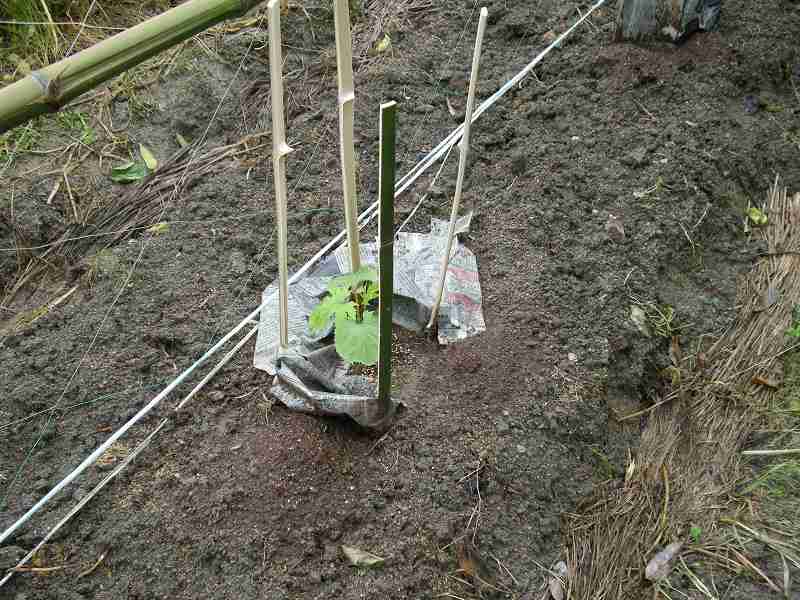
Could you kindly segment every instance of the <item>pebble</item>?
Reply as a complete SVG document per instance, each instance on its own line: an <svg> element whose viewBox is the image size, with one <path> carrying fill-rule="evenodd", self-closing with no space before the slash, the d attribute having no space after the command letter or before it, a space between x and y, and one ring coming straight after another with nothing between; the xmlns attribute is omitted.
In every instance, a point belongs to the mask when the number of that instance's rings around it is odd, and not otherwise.
<svg viewBox="0 0 800 600"><path fill-rule="evenodd" d="M516 447L516 451L517 449L518 453L522 454L526 453L526 449L524 445L518 444Z"/></svg>

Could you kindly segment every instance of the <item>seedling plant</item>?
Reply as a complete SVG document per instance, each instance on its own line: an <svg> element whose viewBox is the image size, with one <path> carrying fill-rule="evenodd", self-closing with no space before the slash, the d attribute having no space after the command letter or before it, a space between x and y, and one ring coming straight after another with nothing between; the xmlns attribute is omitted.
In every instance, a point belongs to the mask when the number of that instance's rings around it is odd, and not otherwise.
<svg viewBox="0 0 800 600"><path fill-rule="evenodd" d="M314 336L324 333L333 321L336 352L347 362L373 366L378 360L378 325L377 302L379 292L377 272L371 267L362 267L357 271L334 278L330 281L327 294L309 316L309 329Z"/></svg>

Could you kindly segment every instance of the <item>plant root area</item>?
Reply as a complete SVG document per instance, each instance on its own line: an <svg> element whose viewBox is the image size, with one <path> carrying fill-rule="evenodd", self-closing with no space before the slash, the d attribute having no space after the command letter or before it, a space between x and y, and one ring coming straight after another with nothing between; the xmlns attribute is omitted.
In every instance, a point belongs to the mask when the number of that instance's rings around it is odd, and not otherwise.
<svg viewBox="0 0 800 600"><path fill-rule="evenodd" d="M474 124L462 212L475 211L471 229L461 240L478 256L487 332L446 348L407 332L397 333L394 396L408 407L389 432L366 432L348 421L289 412L269 396L271 378L253 368L253 339L176 415L172 409L200 378L191 378L0 548L0 567L8 569L165 418L171 418L149 446L38 553L28 571L16 573L0 595L20 599L335 598L540 598L551 567L562 558L564 513L573 513L598 484L622 479L647 415L620 420L661 400L670 388L670 350L678 339L684 357L697 353L702 336L719 336L734 320L737 281L764 249L744 230L747 207L760 206L777 173L790 190L800 189L800 21L797 3L725 1L721 31L693 36L684 45L611 43L615 7L602 8ZM33 124L43 132L6 169L0 197L0 276L5 288L0 324L0 528L11 524L254 307L276 274L266 22L257 18L218 28L187 44L168 66L78 107L96 136L70 156L84 161L64 177L68 156L44 151L69 145L77 134L50 116ZM353 4L359 205L371 205L377 193L378 106L389 99L399 101L398 174L404 174L462 120L479 3L378 0ZM327 2L301 2L283 18L288 144L290 269L297 269L343 227L339 163L333 16ZM586 2L487 0L488 20L477 99L487 98L590 7ZM138 197L108 173L143 144L166 166L182 141L201 144L204 151L240 144L201 165L185 161L185 186L174 173L143 222L132 212L124 237L105 236L96 217ZM406 228L422 232L449 215L458 159L454 151L434 186L432 169L397 201L397 226L422 202ZM768 597L773 592L730 576L730 598ZM374 565L352 566L342 545L382 558ZM44 251L65 235L98 234L83 245ZM28 263L40 271L14 290ZM642 597L651 598L654 590L643 580Z"/></svg>

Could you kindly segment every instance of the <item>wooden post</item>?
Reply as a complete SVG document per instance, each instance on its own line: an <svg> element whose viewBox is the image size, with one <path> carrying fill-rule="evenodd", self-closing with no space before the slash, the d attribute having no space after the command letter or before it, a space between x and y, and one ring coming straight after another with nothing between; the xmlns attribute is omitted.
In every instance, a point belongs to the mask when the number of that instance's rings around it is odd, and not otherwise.
<svg viewBox="0 0 800 600"><path fill-rule="evenodd" d="M354 142L354 92L352 62L352 45L348 0L335 0L334 14L337 64L339 123L340 153L344 207L351 271L357 271L360 267L360 251L359 232L357 224L357 203Z"/></svg>
<svg viewBox="0 0 800 600"><path fill-rule="evenodd" d="M287 254L287 202L286 157L292 150L286 142L285 132L280 19L280 0L271 0L268 4L269 18L269 44L272 116L273 169L276 207L276 221L278 236L279 306L280 350L288 349L288 277Z"/></svg>
<svg viewBox="0 0 800 600"><path fill-rule="evenodd" d="M463 133L459 146L460 155L456 185L449 226L447 243L442 260L441 274L438 287L435 296L428 328L432 328L436 320L442 299L453 240L455 236L455 226L457 220L469 148L470 132L475 100L475 95L478 77L481 50L488 17L488 10L484 7L481 9L473 56Z"/></svg>
<svg viewBox="0 0 800 600"><path fill-rule="evenodd" d="M393 303L393 267L395 167L396 113L397 103L393 101L381 105L379 129L380 144L379 167L379 191L380 195L379 216L379 351L378 372L378 400L384 415L389 412L391 400L392 311Z"/></svg>

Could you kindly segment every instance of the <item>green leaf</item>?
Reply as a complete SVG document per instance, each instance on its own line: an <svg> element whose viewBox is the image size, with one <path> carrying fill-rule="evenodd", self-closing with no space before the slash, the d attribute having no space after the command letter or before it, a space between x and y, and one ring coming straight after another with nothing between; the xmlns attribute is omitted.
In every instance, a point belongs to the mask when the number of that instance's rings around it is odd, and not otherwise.
<svg viewBox="0 0 800 600"><path fill-rule="evenodd" d="M699 543L702 531L699 526L694 525L690 527L690 536L692 540L695 544Z"/></svg>
<svg viewBox="0 0 800 600"><path fill-rule="evenodd" d="M158 163L157 159L153 154L147 147L140 143L139 148L140 154L145 163L147 167L150 171L154 171L157 169Z"/></svg>
<svg viewBox="0 0 800 600"><path fill-rule="evenodd" d="M351 289L366 281L377 283L377 272L373 267L362 266L358 271L351 273L342 275L333 279L330 286L345 287Z"/></svg>
<svg viewBox="0 0 800 600"><path fill-rule="evenodd" d="M169 223L165 222L160 222L148 227L147 231L154 235L159 235L165 233L169 230Z"/></svg>
<svg viewBox="0 0 800 600"><path fill-rule="evenodd" d="M378 319L376 313L368 311L364 313L362 322L337 313L336 322L335 345L338 354L347 362L374 365L378 360Z"/></svg>
<svg viewBox="0 0 800 600"><path fill-rule="evenodd" d="M378 53L383 53L391 48L391 39L388 34L384 34L384 35L377 43L374 50Z"/></svg>
<svg viewBox="0 0 800 600"><path fill-rule="evenodd" d="M379 297L379 287L376 283L368 282L364 294L364 304L368 304Z"/></svg>
<svg viewBox="0 0 800 600"><path fill-rule="evenodd" d="M309 316L309 328L312 334L316 334L321 333L327 329L331 320L339 315L349 318L355 319L355 306L349 300L349 291L345 288L332 288L330 294L324 298L315 308Z"/></svg>
<svg viewBox="0 0 800 600"><path fill-rule="evenodd" d="M768 221L767 215L757 207L750 207L747 212L747 214L751 221L756 225L766 225Z"/></svg>
<svg viewBox="0 0 800 600"><path fill-rule="evenodd" d="M144 178L148 173L147 169L145 165L132 162L129 162L112 168L111 175L111 179L118 183L129 183L138 181Z"/></svg>

